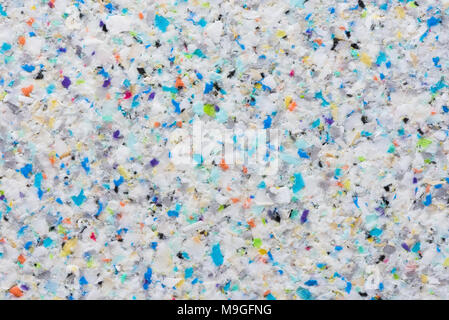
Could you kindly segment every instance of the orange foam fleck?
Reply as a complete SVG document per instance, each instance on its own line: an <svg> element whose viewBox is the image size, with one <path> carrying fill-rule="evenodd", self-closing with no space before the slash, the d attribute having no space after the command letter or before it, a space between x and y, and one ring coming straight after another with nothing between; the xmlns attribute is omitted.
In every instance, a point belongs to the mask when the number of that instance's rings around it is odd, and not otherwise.
<svg viewBox="0 0 449 320"><path fill-rule="evenodd" d="M230 168L229 167L225 162L224 159L222 159L220 164L219 166L223 169L221 170L225 171Z"/></svg>
<svg viewBox="0 0 449 320"><path fill-rule="evenodd" d="M34 88L33 84L32 86L31 84L30 86L22 88L21 90L24 96L30 97L29 96L33 90Z"/></svg>
<svg viewBox="0 0 449 320"><path fill-rule="evenodd" d="M27 260L26 259L22 254L18 256L17 261L21 263L19 264L25 264L23 263Z"/></svg>
<svg viewBox="0 0 449 320"><path fill-rule="evenodd" d="M23 36L19 36L18 38L18 42L21 46L25 45L26 41L26 38Z"/></svg>
<svg viewBox="0 0 449 320"><path fill-rule="evenodd" d="M9 292L16 297L22 297L23 295L23 291L17 286L15 286L11 288L10 287Z"/></svg>

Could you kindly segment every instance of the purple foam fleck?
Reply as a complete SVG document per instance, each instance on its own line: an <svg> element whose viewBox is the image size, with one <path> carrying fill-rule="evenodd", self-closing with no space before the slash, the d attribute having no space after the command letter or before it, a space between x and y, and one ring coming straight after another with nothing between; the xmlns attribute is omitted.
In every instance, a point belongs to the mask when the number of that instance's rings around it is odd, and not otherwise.
<svg viewBox="0 0 449 320"><path fill-rule="evenodd" d="M154 158L154 160L153 158L150 162L150 165L153 167L157 166L159 163L159 161L158 160Z"/></svg>
<svg viewBox="0 0 449 320"><path fill-rule="evenodd" d="M62 82L61 82L63 86L63 87L67 89L71 84L71 81L69 77L64 76L64 78Z"/></svg>

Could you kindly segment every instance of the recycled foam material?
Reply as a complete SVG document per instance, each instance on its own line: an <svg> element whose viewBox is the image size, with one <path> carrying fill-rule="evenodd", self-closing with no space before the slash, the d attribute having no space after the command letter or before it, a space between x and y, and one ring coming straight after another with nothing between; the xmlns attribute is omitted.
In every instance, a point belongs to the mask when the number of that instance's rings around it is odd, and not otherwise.
<svg viewBox="0 0 449 320"><path fill-rule="evenodd" d="M1 0L0 5L0 299L448 299L449 263L448 83L449 0L321 0L249 1L179 0ZM221 155L222 150L239 150L239 157ZM194 136L194 126L201 126L201 134ZM247 137L255 131L259 138Z"/></svg>

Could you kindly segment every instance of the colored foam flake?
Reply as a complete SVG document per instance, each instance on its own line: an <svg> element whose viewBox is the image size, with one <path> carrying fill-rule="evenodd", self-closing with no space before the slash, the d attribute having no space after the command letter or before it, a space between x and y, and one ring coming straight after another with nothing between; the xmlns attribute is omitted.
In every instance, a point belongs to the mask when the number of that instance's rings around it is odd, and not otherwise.
<svg viewBox="0 0 449 320"><path fill-rule="evenodd" d="M155 26L160 30L163 32L166 32L167 28L168 27L170 23L169 22L165 17L158 15L156 15L155 18Z"/></svg>
<svg viewBox="0 0 449 320"><path fill-rule="evenodd" d="M69 77L64 76L64 77L61 83L64 88L68 89L71 84L71 81Z"/></svg>
<svg viewBox="0 0 449 320"><path fill-rule="evenodd" d="M159 163L159 161L158 160L154 158L154 160L153 158L150 162L150 165L153 167L157 166Z"/></svg>
<svg viewBox="0 0 449 320"><path fill-rule="evenodd" d="M223 264L224 259L220 248L220 244L216 244L212 247L212 251L211 255L213 262L216 265L214 266L219 266Z"/></svg>
<svg viewBox="0 0 449 320"><path fill-rule="evenodd" d="M286 0L282 1L138 1L71 1L47 0L43 1L0 1L0 220L0 281L3 299L20 300L53 299L82 300L110 299L311 300L374 300L449 299L446 287L449 258L448 226L449 74L447 18L449 14L447 1Z"/></svg>

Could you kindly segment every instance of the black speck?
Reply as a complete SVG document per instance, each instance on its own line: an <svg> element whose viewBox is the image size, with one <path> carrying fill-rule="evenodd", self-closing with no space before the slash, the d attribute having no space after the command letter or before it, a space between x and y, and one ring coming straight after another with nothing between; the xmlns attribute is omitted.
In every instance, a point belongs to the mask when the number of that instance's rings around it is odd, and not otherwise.
<svg viewBox="0 0 449 320"><path fill-rule="evenodd" d="M331 49L332 50L334 50L338 44L339 40L338 38L333 38L333 45Z"/></svg>
<svg viewBox="0 0 449 320"><path fill-rule="evenodd" d="M232 72L231 70L227 76L227 78L230 78L234 76L236 71L237 70L232 70Z"/></svg>
<svg viewBox="0 0 449 320"><path fill-rule="evenodd" d="M359 292L359 295L363 297L367 297L367 293L363 292Z"/></svg>
<svg viewBox="0 0 449 320"><path fill-rule="evenodd" d="M365 125L368 121L368 117L365 115L364 114L361 118L361 120Z"/></svg>
<svg viewBox="0 0 449 320"><path fill-rule="evenodd" d="M362 0L358 0L358 4L363 10L365 7L365 5L363 1Z"/></svg>
<svg viewBox="0 0 449 320"><path fill-rule="evenodd" d="M159 48L161 45L160 41L158 39L155 43L156 48Z"/></svg>
<svg viewBox="0 0 449 320"><path fill-rule="evenodd" d="M351 47L355 49L359 49L361 48L357 45L359 44L353 43L352 42Z"/></svg>
<svg viewBox="0 0 449 320"><path fill-rule="evenodd" d="M218 91L222 90L221 89L219 85L218 86L217 82L214 82L213 85L214 89Z"/></svg>
<svg viewBox="0 0 449 320"><path fill-rule="evenodd" d="M44 70L40 70L38 74L37 74L35 78L36 80L40 80L44 78L43 71Z"/></svg>
<svg viewBox="0 0 449 320"><path fill-rule="evenodd" d="M404 119L403 117L403 122L406 123L410 120L406 117Z"/></svg>
<svg viewBox="0 0 449 320"><path fill-rule="evenodd" d="M270 218L275 221L279 223L280 223L281 219L281 217L277 210L277 209L272 210L274 211L270 210L269 209L268 214L269 218Z"/></svg>
<svg viewBox="0 0 449 320"><path fill-rule="evenodd" d="M140 67L138 67L137 70L138 71L140 75L145 76L146 74L146 72L144 68Z"/></svg>
<svg viewBox="0 0 449 320"><path fill-rule="evenodd" d="M102 29L104 32L108 32L108 30L105 23L104 25L103 23L102 28Z"/></svg>
<svg viewBox="0 0 449 320"><path fill-rule="evenodd" d="M345 31L345 33L348 39L349 37L350 39L351 35L350 31Z"/></svg>

